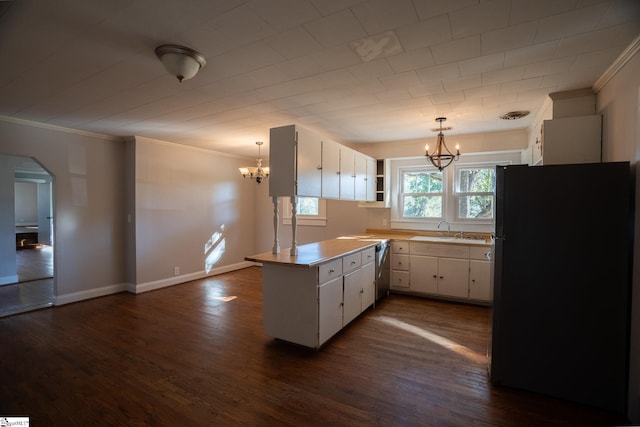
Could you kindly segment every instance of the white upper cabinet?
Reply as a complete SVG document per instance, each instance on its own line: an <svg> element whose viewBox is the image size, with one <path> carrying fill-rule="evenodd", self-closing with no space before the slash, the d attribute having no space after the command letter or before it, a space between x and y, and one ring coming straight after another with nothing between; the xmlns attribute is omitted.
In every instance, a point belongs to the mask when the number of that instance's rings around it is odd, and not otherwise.
<svg viewBox="0 0 640 427"><path fill-rule="evenodd" d="M377 163L376 159L367 156L366 161L366 200L371 202L376 201L377 170Z"/></svg>
<svg viewBox="0 0 640 427"><path fill-rule="evenodd" d="M322 198L338 199L340 195L339 191L340 185L340 145L332 140L323 139L322 144Z"/></svg>
<svg viewBox="0 0 640 427"><path fill-rule="evenodd" d="M355 200L362 201L368 200L367 195L367 162L368 158L360 153L356 153L355 158Z"/></svg>
<svg viewBox="0 0 640 427"><path fill-rule="evenodd" d="M340 148L340 200L355 200L355 152L351 149L342 145Z"/></svg>
<svg viewBox="0 0 640 427"><path fill-rule="evenodd" d="M312 133L302 128L297 127L297 167L298 189L298 195L305 196L321 197L322 151L322 142L319 136Z"/></svg>
<svg viewBox="0 0 640 427"><path fill-rule="evenodd" d="M376 161L372 158L331 140L326 139L308 130L296 125L289 125L270 129L269 162L270 169L269 184L269 195L273 197L299 196L318 197L329 199L368 201L375 201Z"/></svg>
<svg viewBox="0 0 640 427"><path fill-rule="evenodd" d="M294 125L289 125L270 129L270 153L269 162L270 166L269 191L269 196L291 196L296 195L314 197L321 197L321 172L322 145L320 137L309 131Z"/></svg>

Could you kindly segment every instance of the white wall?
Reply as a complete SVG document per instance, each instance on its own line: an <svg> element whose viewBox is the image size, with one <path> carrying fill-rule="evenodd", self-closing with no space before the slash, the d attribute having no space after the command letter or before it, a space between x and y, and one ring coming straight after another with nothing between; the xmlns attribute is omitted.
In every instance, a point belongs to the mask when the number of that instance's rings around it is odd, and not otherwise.
<svg viewBox="0 0 640 427"><path fill-rule="evenodd" d="M22 122L0 120L0 154L35 157L54 177L55 187L54 231L56 242L54 246L57 304L105 294L124 289L124 229L122 192L123 186L123 142L118 138L109 138ZM12 228L16 226L11 208ZM13 177L10 184L13 189Z"/></svg>
<svg viewBox="0 0 640 427"><path fill-rule="evenodd" d="M127 277L135 279L133 291L139 292L177 283L230 269L246 266L244 257L254 253L254 217L255 183L243 178L237 169L253 160L137 137L134 141L135 147L135 182L129 183L135 187L135 206L127 206L126 219L131 215L131 223L127 223L127 228L134 227L135 247L128 250L128 256L135 255L135 261L128 260L126 265L135 266L135 274L128 272ZM212 245L218 248L224 248L219 259L207 267L206 262L214 247L205 250L205 246L215 233L218 238ZM173 272L177 266L180 272Z"/></svg>
<svg viewBox="0 0 640 427"><path fill-rule="evenodd" d="M37 201L38 195L37 183L21 182L14 182L15 192L15 221L16 225L33 225L38 223L38 205Z"/></svg>
<svg viewBox="0 0 640 427"><path fill-rule="evenodd" d="M640 423L640 174L638 170L638 163L640 156L640 53L636 52L632 58L600 91L597 95L597 112L603 115L603 161L607 162L616 161L630 161L635 171L636 191L633 273L632 306L629 390L629 417L633 423Z"/></svg>

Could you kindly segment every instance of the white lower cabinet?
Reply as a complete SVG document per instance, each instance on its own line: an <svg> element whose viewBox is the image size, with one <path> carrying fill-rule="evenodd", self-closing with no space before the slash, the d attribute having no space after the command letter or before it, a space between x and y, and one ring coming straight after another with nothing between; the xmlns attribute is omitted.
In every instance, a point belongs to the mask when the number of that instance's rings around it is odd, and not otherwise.
<svg viewBox="0 0 640 427"><path fill-rule="evenodd" d="M438 258L436 257L416 255L411 255L409 259L409 263L411 267L409 271L409 281L406 285L411 287L412 291L424 293L430 293L434 294L438 293L438 282L437 278L438 272Z"/></svg>
<svg viewBox="0 0 640 427"><path fill-rule="evenodd" d="M459 298L468 298L469 286L468 288L469 272L469 261L465 259L438 258L438 295L449 296Z"/></svg>
<svg viewBox="0 0 640 427"><path fill-rule="evenodd" d="M375 248L371 247L309 268L265 263L263 267L263 311L265 332L274 337L309 347L318 348L375 302L375 268L374 264Z"/></svg>
<svg viewBox="0 0 640 427"><path fill-rule="evenodd" d="M375 266L374 262L369 262L363 265L361 270L362 272L362 285L363 289L362 296L361 312L365 310L371 306L375 303L376 292L375 275ZM365 256L363 253L363 264L364 262Z"/></svg>
<svg viewBox="0 0 640 427"><path fill-rule="evenodd" d="M431 295L450 299L476 301L482 303L490 302L492 297L491 292L492 278L491 247L485 246L472 246L461 244L447 244L420 242L394 241L392 245L391 272L391 289L399 292Z"/></svg>
<svg viewBox="0 0 640 427"><path fill-rule="evenodd" d="M319 321L318 325L319 331L318 337L320 345L340 330L343 326L342 315L343 317L343 281L341 276L328 282L321 284L318 289L318 293Z"/></svg>
<svg viewBox="0 0 640 427"><path fill-rule="evenodd" d="M360 269L345 275L343 279L344 281L344 300L342 322L343 326L348 324L362 312L362 293L363 289L362 284L362 272Z"/></svg>
<svg viewBox="0 0 640 427"><path fill-rule="evenodd" d="M469 298L471 299L485 301L490 301L492 297L491 292L492 279L491 276L491 262L487 261L470 260L469 279Z"/></svg>

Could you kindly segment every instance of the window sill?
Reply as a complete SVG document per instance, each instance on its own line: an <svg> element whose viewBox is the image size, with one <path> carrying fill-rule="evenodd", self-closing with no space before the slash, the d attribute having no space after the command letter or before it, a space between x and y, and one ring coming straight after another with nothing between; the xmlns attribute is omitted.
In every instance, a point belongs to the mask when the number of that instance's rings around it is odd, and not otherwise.
<svg viewBox="0 0 640 427"><path fill-rule="evenodd" d="M297 225L308 226L326 226L327 221L326 218L313 218L315 219L307 218L302 218L298 217L297 220ZM292 222L290 218L283 218L283 224L286 225L290 225Z"/></svg>

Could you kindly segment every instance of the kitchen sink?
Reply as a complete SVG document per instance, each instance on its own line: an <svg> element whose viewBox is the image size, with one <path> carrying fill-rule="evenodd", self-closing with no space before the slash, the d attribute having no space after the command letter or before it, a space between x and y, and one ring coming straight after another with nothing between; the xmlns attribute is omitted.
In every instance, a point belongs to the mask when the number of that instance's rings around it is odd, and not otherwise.
<svg viewBox="0 0 640 427"><path fill-rule="evenodd" d="M415 241L422 241L440 243L449 243L470 244L485 245L487 241L483 239L465 238L454 237L440 236L415 236L409 239Z"/></svg>

